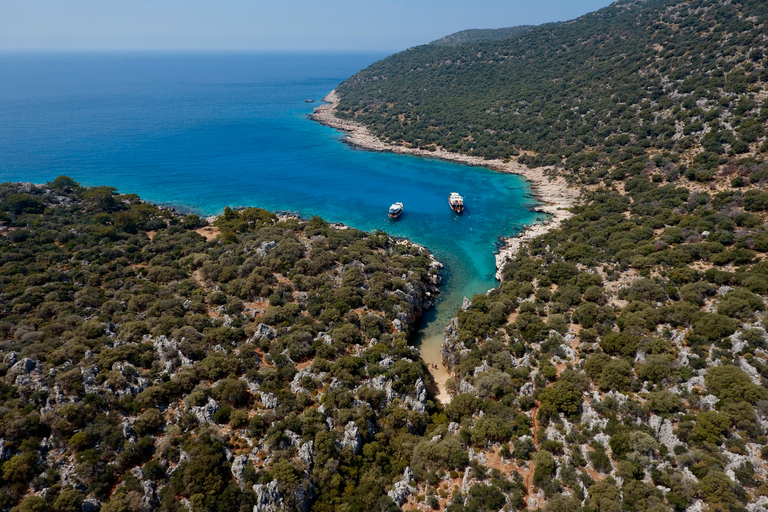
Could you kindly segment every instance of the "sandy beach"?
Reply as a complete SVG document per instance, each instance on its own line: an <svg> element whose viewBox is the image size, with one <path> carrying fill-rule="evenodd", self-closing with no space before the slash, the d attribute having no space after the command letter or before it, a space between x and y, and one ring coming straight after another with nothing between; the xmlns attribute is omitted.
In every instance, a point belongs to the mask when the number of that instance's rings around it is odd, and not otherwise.
<svg viewBox="0 0 768 512"><path fill-rule="evenodd" d="M499 160L487 160L483 158L449 152L439 148L435 151L386 144L374 135L362 124L338 118L334 114L339 99L334 89L322 100L326 103L316 108L310 117L321 124L341 130L346 133L345 141L353 146L372 151L383 151L441 159L467 165L484 167L497 171L521 175L528 181L535 197L541 204L537 206L536 210L550 215L550 219L544 222L529 225L517 236L504 239L504 245L496 255L497 279L501 279L501 268L519 249L522 244L560 226L562 222L571 216L569 209L579 197L579 190L575 187L570 187L562 177L551 178L545 174L545 168L530 168L513 160L506 162Z"/></svg>

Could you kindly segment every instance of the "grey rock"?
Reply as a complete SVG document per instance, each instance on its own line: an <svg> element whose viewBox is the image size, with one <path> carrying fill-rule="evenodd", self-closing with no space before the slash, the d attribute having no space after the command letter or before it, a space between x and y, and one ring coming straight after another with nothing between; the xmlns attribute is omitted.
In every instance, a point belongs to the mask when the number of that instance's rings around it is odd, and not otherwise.
<svg viewBox="0 0 768 512"><path fill-rule="evenodd" d="M4 438L0 439L0 460L4 461L8 460L11 456L12 454L12 450L8 449L6 446L6 442Z"/></svg>
<svg viewBox="0 0 768 512"><path fill-rule="evenodd" d="M362 438L358 427L353 421L349 421L346 425L341 439L336 442L337 447L340 451L344 448L350 448L354 454L359 454L362 447Z"/></svg>
<svg viewBox="0 0 768 512"><path fill-rule="evenodd" d="M741 359L740 363L741 369L745 371L749 376L754 383L760 385L760 375L756 368L748 363L745 359Z"/></svg>
<svg viewBox="0 0 768 512"><path fill-rule="evenodd" d="M521 396L532 396L534 391L534 386L532 382L528 382L521 386L520 393Z"/></svg>
<svg viewBox="0 0 768 512"><path fill-rule="evenodd" d="M284 434L288 441L290 447L299 448L301 441L301 437L297 434L290 430L285 430Z"/></svg>
<svg viewBox="0 0 768 512"><path fill-rule="evenodd" d="M231 471L233 476L242 490L244 485L243 474L248 461L248 456L243 454L236 457L234 459L231 466Z"/></svg>
<svg viewBox="0 0 768 512"><path fill-rule="evenodd" d="M459 394L463 394L465 393L470 394L474 394L476 390L475 386L474 386L465 380L464 381L463 379L459 381L458 386L458 390Z"/></svg>
<svg viewBox="0 0 768 512"><path fill-rule="evenodd" d="M674 433L673 424L667 419L663 419L657 415L652 415L649 420L648 424L654 432L660 444L665 445L672 454L675 446L682 444L682 443Z"/></svg>
<svg viewBox="0 0 768 512"><path fill-rule="evenodd" d="M127 418L121 423L122 429L122 434L125 439L132 443L137 440L137 436L133 429L131 424Z"/></svg>
<svg viewBox="0 0 768 512"><path fill-rule="evenodd" d="M200 425L215 423L212 417L215 413L219 411L220 407L217 401L210 396L207 403L202 406L194 406L190 407L190 410L193 414Z"/></svg>
<svg viewBox="0 0 768 512"><path fill-rule="evenodd" d="M729 286L722 286L717 290L717 294L721 296L724 296L733 289Z"/></svg>
<svg viewBox="0 0 768 512"><path fill-rule="evenodd" d="M142 480L141 482L143 493L141 503L141 508L142 512L150 512L155 510L158 508L159 502L156 483L150 480Z"/></svg>
<svg viewBox="0 0 768 512"><path fill-rule="evenodd" d="M93 365L81 369L83 386L86 393L98 393L99 387L97 379L100 369L97 365Z"/></svg>
<svg viewBox="0 0 768 512"><path fill-rule="evenodd" d="M462 478L462 492L466 492L469 490L471 477L471 467L467 467Z"/></svg>
<svg viewBox="0 0 768 512"><path fill-rule="evenodd" d="M298 451L298 457L302 462L305 466L307 472L311 471L314 461L313 453L314 447L314 442L310 440L301 445Z"/></svg>
<svg viewBox="0 0 768 512"><path fill-rule="evenodd" d="M276 409L279 405L279 401L276 396L272 393L268 392L260 392L261 401L265 408L270 409Z"/></svg>
<svg viewBox="0 0 768 512"><path fill-rule="evenodd" d="M752 503L746 505L746 509L750 512L764 512L768 511L768 497L764 496L760 496Z"/></svg>
<svg viewBox="0 0 768 512"><path fill-rule="evenodd" d="M11 351L5 355L3 359L3 363L6 364L13 366L17 361L18 360L18 356L17 352Z"/></svg>
<svg viewBox="0 0 768 512"><path fill-rule="evenodd" d="M252 339L256 341L259 341L265 338L268 339L275 339L277 336L277 331L274 327L267 325L261 322L257 327L256 331L253 336Z"/></svg>
<svg viewBox="0 0 768 512"><path fill-rule="evenodd" d="M268 242L263 242L257 250L256 248L256 252L259 256L264 257L268 254L268 252L279 245L276 241L270 241Z"/></svg>
<svg viewBox="0 0 768 512"><path fill-rule="evenodd" d="M388 495L398 506L402 506L410 495L417 490L409 484L413 478L413 474L409 467L406 467L403 477L394 483L392 490L388 491Z"/></svg>
<svg viewBox="0 0 768 512"><path fill-rule="evenodd" d="M84 499L81 505L81 512L98 512L101 508L102 504L98 499L91 497Z"/></svg>
<svg viewBox="0 0 768 512"><path fill-rule="evenodd" d="M710 411L714 409L719 399L714 395L709 394L701 398L699 402L700 407Z"/></svg>
<svg viewBox="0 0 768 512"><path fill-rule="evenodd" d="M11 370L22 372L28 374L33 370L34 370L37 364L35 361L29 358L24 358L17 362L12 366Z"/></svg>
<svg viewBox="0 0 768 512"><path fill-rule="evenodd" d="M164 363L169 362L178 355L178 342L175 340L169 340L165 335L161 335L153 340L153 345L158 354L160 361Z"/></svg>
<svg viewBox="0 0 768 512"><path fill-rule="evenodd" d="M283 498L279 491L277 481L273 480L267 484L257 484L253 486L253 489L256 494L256 504L254 505L253 512L276 512L283 508Z"/></svg>

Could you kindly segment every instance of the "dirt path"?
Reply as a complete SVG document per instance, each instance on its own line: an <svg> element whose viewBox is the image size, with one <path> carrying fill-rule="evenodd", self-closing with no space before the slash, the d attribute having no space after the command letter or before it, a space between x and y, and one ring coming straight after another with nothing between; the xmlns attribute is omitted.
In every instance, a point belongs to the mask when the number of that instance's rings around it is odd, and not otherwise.
<svg viewBox="0 0 768 512"><path fill-rule="evenodd" d="M531 507L530 500L533 494L533 477L535 470L535 464L532 459L529 464L528 472L523 475L524 483L526 487L526 504L529 509ZM533 440L538 452L539 445L538 432L539 428L538 413L541 404L537 404L534 408L531 409L532 426L533 432Z"/></svg>

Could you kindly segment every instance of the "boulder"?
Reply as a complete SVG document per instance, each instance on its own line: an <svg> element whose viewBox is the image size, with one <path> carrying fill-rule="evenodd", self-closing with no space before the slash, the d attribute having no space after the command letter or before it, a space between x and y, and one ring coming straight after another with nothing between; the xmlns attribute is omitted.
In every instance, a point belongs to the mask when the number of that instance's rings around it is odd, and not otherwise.
<svg viewBox="0 0 768 512"><path fill-rule="evenodd" d="M37 364L35 361L29 358L24 358L17 362L12 366L11 370L13 370L27 374L34 370Z"/></svg>
<svg viewBox="0 0 768 512"><path fill-rule="evenodd" d="M267 325L263 323L259 323L257 328L253 335L252 340L259 341L265 338L268 339L275 339L277 336L277 331L274 327Z"/></svg>
<svg viewBox="0 0 768 512"><path fill-rule="evenodd" d="M219 411L220 407L217 401L209 396L207 404L200 406L192 406L190 409L200 425L209 424L214 424L213 415Z"/></svg>
<svg viewBox="0 0 768 512"><path fill-rule="evenodd" d="M243 454L235 457L231 465L231 471L233 476L242 490L244 485L243 474L248 461L247 455Z"/></svg>

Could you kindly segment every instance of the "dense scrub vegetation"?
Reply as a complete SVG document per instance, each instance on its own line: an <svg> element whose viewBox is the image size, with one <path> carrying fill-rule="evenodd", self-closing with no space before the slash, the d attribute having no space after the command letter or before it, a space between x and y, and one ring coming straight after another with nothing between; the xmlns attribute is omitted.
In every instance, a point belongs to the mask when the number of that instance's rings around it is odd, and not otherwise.
<svg viewBox="0 0 768 512"><path fill-rule="evenodd" d="M475 450L473 461L486 467L472 473L469 485L513 486L520 475L530 480L528 505L554 510L684 510L690 506L713 510L763 510L768 503L768 260L767 211L749 212L744 205L749 192L700 193L674 184L653 183L648 173L627 179L619 189L603 187L585 192L584 201L562 227L529 243L505 268L501 286L487 294L478 296L454 319L443 346L444 359L455 377L450 384L455 395L445 414L461 425L458 436ZM488 481L490 467L512 477L503 485ZM520 504L515 490L505 493L507 504ZM469 510L462 503L448 510Z"/></svg>
<svg viewBox="0 0 768 512"><path fill-rule="evenodd" d="M284 505L296 509L338 510L342 503L357 509L394 506L386 491L402 474L434 408L425 391L430 382L425 366L407 342L407 334L436 291L438 265L423 248L384 235L331 226L319 219L280 218L260 209L227 210L212 227L195 215L182 216L140 201L135 195L119 195L110 187L84 188L62 176L46 186L3 184L0 188L0 504L2 510L98 510L105 511L190 510L274 510Z"/></svg>
<svg viewBox="0 0 768 512"><path fill-rule="evenodd" d="M535 27L531 25L522 25L520 26L510 27L495 29L473 29L463 30L443 37L430 43L431 45L446 46L456 46L476 42L494 41L506 39L523 33Z"/></svg>
<svg viewBox="0 0 768 512"><path fill-rule="evenodd" d="M763 0L624 0L570 22L543 25L502 40L475 41L449 46L431 44L412 48L379 61L338 86L341 101L337 115L362 122L387 142L429 149L439 146L453 152L502 159L518 155L524 164L562 166L590 181L609 173L616 165L645 155L658 156L684 173L695 165L695 179L708 180L725 156L767 151L765 128L768 112L764 91L768 76L766 61L768 6Z"/></svg>
<svg viewBox="0 0 768 512"><path fill-rule="evenodd" d="M416 448L411 463L416 485L408 503L452 511L540 508L549 511L765 510L768 506L768 197L766 72L768 5L758 0L623 1L571 22L545 25L496 41L468 40L452 46L427 45L401 52L369 67L339 86L338 116L362 122L388 143L502 159L515 158L526 165L545 166L581 187L582 199L570 221L524 246L504 269L500 287L471 299L447 327L442 357L454 377L448 382L453 398L426 431L431 438Z"/></svg>
<svg viewBox="0 0 768 512"><path fill-rule="evenodd" d="M436 290L438 266L424 249L377 233L364 233L312 219L281 218L259 209L227 210L211 225L194 215L181 216L105 187L85 189L64 176L45 186L3 184L0 192L0 508L22 511L251 510L397 510L397 506L455 512L538 509L552 512L761 511L768 508L768 169L765 159L766 5L756 0L625 1L569 23L532 28L501 41L478 41L494 34L465 32L439 45L411 49L374 65L341 85L340 115L359 119L391 142L503 158L524 152L521 162L548 166L580 183L583 193L570 221L525 245L505 267L499 287L466 303L447 328L442 357L451 371L449 404L435 403L427 369L406 338Z"/></svg>

